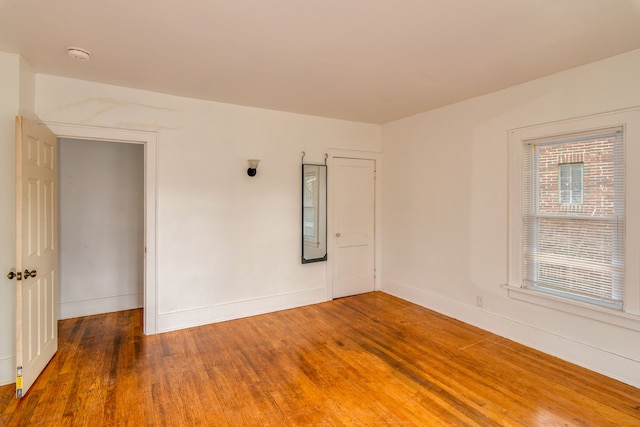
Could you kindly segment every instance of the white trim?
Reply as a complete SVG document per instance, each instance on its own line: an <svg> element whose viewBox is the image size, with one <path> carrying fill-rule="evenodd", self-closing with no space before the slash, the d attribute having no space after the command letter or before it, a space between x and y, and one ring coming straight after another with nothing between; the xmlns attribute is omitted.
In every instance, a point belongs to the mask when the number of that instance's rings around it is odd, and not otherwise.
<svg viewBox="0 0 640 427"><path fill-rule="evenodd" d="M502 287L507 290L508 296L514 299L561 311L594 320L636 331L640 331L640 316L626 313L573 300L539 292L525 288L503 285Z"/></svg>
<svg viewBox="0 0 640 427"><path fill-rule="evenodd" d="M158 333L157 277L157 230L156 226L157 210L157 180L158 158L158 134L154 132L88 126L46 122L44 124L59 138L94 140L144 144L145 160L145 244L146 250L144 280L144 317L143 328L146 335Z"/></svg>
<svg viewBox="0 0 640 427"><path fill-rule="evenodd" d="M15 355L6 357L0 359L0 386L15 384L16 380L15 374L16 372L16 359Z"/></svg>
<svg viewBox="0 0 640 427"><path fill-rule="evenodd" d="M319 303L325 301L325 288L319 288L245 300L231 302L159 314L158 319L158 332L165 332L241 318L284 310Z"/></svg>
<svg viewBox="0 0 640 427"><path fill-rule="evenodd" d="M60 305L59 319L67 319L90 315L134 309L141 307L143 304L144 293L136 293L124 295L118 295L81 300L62 302Z"/></svg>
<svg viewBox="0 0 640 427"><path fill-rule="evenodd" d="M330 148L326 150L328 155L327 162L327 169L329 189L329 194L327 206L328 215L327 220L327 249L326 300L333 300L333 244L329 244L333 241L332 237L334 234L333 201L335 175L333 175L334 159L339 158L375 160L375 182L374 233L374 261L375 267L374 290L381 290L382 264L382 244L381 240L382 234L382 153L378 152L336 149Z"/></svg>

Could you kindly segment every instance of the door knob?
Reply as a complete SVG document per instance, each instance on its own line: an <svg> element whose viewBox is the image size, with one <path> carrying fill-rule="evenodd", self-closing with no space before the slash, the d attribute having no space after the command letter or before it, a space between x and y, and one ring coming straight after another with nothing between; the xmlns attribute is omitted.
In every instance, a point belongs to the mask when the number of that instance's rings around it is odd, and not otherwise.
<svg viewBox="0 0 640 427"><path fill-rule="evenodd" d="M11 280L15 278L16 277L16 273L12 271L10 271L7 275L6 277Z"/></svg>
<svg viewBox="0 0 640 427"><path fill-rule="evenodd" d="M335 237L336 236L338 238L342 237L341 236L341 233L336 233Z"/></svg>
<svg viewBox="0 0 640 427"><path fill-rule="evenodd" d="M30 273L28 269L25 269L24 274L24 278L26 279L30 277L34 277L35 278L37 274L37 272L36 270L32 270Z"/></svg>

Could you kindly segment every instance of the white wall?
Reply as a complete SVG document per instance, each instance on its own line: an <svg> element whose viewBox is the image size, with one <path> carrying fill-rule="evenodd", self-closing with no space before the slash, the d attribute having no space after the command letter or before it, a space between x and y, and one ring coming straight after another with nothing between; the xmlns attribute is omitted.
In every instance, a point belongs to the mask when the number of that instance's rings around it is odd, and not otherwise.
<svg viewBox="0 0 640 427"><path fill-rule="evenodd" d="M36 79L36 112L44 122L57 122L158 132L159 145L157 227L158 236L158 331L165 331L326 300L326 263L301 265L301 212L300 167L302 151L306 152L305 161L321 163L328 148L381 151L380 126L342 121L190 99L39 74ZM261 159L256 177L246 176L247 162L251 158Z"/></svg>
<svg viewBox="0 0 640 427"><path fill-rule="evenodd" d="M33 121L37 120L35 113L35 75L32 66L23 58L18 56L19 64L19 86L18 84L19 95L18 114Z"/></svg>
<svg viewBox="0 0 640 427"><path fill-rule="evenodd" d="M142 307L143 292L144 232L144 145L138 144L60 139L58 152L59 178L59 246L59 301L60 305L59 316L62 319Z"/></svg>
<svg viewBox="0 0 640 427"><path fill-rule="evenodd" d="M640 105L640 50L629 53L443 108L383 125L383 156L385 164L385 179L383 183L383 289L402 297L629 383L640 387L640 332L590 320L508 298L505 290L499 286L507 282L507 132L511 129L621 109ZM477 296L482 297L483 309L477 307Z"/></svg>

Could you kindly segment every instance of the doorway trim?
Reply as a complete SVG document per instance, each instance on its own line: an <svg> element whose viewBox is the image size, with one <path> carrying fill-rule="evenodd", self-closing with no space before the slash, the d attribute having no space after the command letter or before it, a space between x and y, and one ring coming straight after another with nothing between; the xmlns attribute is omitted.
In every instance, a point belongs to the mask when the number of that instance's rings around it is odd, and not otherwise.
<svg viewBox="0 0 640 427"><path fill-rule="evenodd" d="M381 285L382 265L382 247L381 243L382 229L382 153L378 152L351 150L328 148L327 169L329 187L327 227L327 234L331 240L327 242L327 260L326 283L327 300L333 300L333 252L334 246L333 237L335 233L334 228L334 206L335 200L332 195L336 193L335 185L336 180L334 164L334 158L341 158L371 160L375 161L374 204L374 266L375 270L374 283L374 290L378 291L382 289Z"/></svg>
<svg viewBox="0 0 640 427"><path fill-rule="evenodd" d="M144 144L144 219L145 239L144 288L143 331L145 335L157 334L158 320L157 289L157 233L156 222L157 198L158 136L155 132L119 129L47 122L43 123L59 138L90 140L140 144Z"/></svg>

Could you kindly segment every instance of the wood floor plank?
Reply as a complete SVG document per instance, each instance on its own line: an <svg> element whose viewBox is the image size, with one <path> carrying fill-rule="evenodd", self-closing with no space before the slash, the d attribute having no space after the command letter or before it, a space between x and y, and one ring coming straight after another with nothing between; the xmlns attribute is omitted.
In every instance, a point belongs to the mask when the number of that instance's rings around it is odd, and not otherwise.
<svg viewBox="0 0 640 427"><path fill-rule="evenodd" d="M151 336L142 336L142 310L135 310L59 321L59 351L24 398L14 399L14 386L0 387L0 426L142 426L180 426L205 425L226 426L339 425L458 426L640 426L640 390L383 293L376 292L264 315Z"/></svg>

